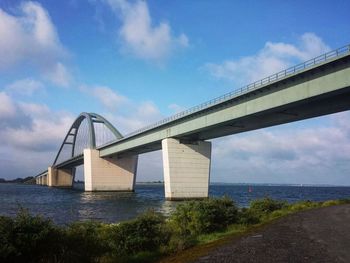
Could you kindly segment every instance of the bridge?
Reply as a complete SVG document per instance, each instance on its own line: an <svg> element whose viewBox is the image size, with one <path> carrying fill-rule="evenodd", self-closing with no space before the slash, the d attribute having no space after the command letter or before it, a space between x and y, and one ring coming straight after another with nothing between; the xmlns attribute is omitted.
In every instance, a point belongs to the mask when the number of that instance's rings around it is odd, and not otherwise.
<svg viewBox="0 0 350 263"><path fill-rule="evenodd" d="M48 169L36 177L37 184L53 186L72 186L75 170L78 165L84 164L85 191L133 191L136 177L138 155L144 153L162 149L165 198L171 200L208 197L211 156L211 144L208 140L215 138L334 113L349 110L350 106L350 44L277 73L207 102L184 111L124 136L105 119L95 113L82 113L75 121L68 132L53 163ZM98 124L102 127L103 132L96 133Z"/></svg>

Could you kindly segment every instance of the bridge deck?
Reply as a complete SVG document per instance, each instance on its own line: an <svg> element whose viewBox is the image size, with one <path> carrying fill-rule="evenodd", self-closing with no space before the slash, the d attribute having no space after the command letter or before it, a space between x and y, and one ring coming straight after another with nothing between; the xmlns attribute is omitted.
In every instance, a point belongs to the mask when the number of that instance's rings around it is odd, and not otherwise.
<svg viewBox="0 0 350 263"><path fill-rule="evenodd" d="M332 51L308 61L260 80L210 101L194 107L127 135L123 138L97 148L100 152L100 157L133 155L161 149L161 141L166 138L172 137L188 142L199 140L206 140L271 126L343 111L350 109L350 45ZM83 164L84 160L83 154L79 155L55 165L56 168L70 168ZM44 170L39 176L48 173Z"/></svg>
<svg viewBox="0 0 350 263"><path fill-rule="evenodd" d="M120 155L137 154L161 149L161 140L170 137L178 138L186 141L211 139L223 136L285 123L338 112L350 109L350 55L348 46L345 53L328 59L324 54L324 60L302 69L292 68L291 73L284 71L284 77L278 78L278 73L270 77L270 81L259 80L260 85L249 85L235 95L229 95L207 107L199 106L192 112L183 116L175 115L172 120L166 120L138 132L131 134L125 138L99 148L101 157Z"/></svg>

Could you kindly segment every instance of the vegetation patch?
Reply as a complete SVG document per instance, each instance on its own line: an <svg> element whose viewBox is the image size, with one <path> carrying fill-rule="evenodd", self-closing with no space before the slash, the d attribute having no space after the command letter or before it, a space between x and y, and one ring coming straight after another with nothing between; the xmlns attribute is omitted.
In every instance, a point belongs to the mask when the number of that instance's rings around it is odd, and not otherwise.
<svg viewBox="0 0 350 263"><path fill-rule="evenodd" d="M208 247L214 242L224 242L225 239L240 235L272 220L299 211L313 208L350 203L349 199L318 202L304 201L292 204L267 198L252 201L249 208L239 209L231 198L225 197L220 198L211 198L199 201L188 201L180 203L172 214L167 218L154 211L148 211L134 219L116 224L107 224L95 222L77 222L64 227L55 225L51 220L42 217L30 215L26 210L21 209L15 218L0 216L0 262L100 262L104 263L115 262L153 262L165 256L177 253L185 249L196 245Z"/></svg>

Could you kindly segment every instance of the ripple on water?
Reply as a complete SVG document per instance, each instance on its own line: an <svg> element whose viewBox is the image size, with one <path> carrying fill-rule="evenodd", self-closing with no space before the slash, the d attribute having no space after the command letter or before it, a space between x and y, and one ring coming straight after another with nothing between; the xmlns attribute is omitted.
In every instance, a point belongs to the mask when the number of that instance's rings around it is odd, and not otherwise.
<svg viewBox="0 0 350 263"><path fill-rule="evenodd" d="M98 220L106 222L117 222L133 218L148 209L154 209L168 216L179 202L166 201L164 197L164 186L160 184L140 184L136 186L135 192L131 193L113 192L84 192L80 189L61 189L32 185L0 184L0 214L12 216L16 215L20 207L27 208L32 214L40 214L53 220L59 224L66 224L78 220L84 221L89 220ZM251 200L268 196L272 198L285 200L289 202L295 202L301 200L308 200L319 201L333 199L350 198L350 187L310 187L288 186L251 186L249 192L249 186L243 185L216 184L210 186L210 196L220 196L227 195L233 198L239 206L247 206Z"/></svg>

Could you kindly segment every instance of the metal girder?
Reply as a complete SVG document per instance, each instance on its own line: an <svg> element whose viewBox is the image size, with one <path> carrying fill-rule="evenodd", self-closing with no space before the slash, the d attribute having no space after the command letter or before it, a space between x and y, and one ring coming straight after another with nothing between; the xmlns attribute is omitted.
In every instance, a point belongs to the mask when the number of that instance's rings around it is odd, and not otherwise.
<svg viewBox="0 0 350 263"><path fill-rule="evenodd" d="M116 140L123 138L122 134L109 122L101 116L95 113L90 113L82 112L73 123L67 133L60 147L55 159L54 158L53 166L57 165L57 161L63 149L64 145L72 145L71 154L71 158L74 158L74 152L76 144L76 140L78 133L79 128L82 122L86 119L88 126L89 144L88 144L90 149L96 149L96 138L94 126L94 123L101 123L105 125L113 134L116 138ZM73 141L67 141L68 137L70 137L73 136Z"/></svg>
<svg viewBox="0 0 350 263"><path fill-rule="evenodd" d="M103 117L102 116L95 113L90 113L90 115L93 119L94 118L93 122L103 123L106 127L108 127L110 131L114 134L117 140L123 138L122 134L107 120Z"/></svg>

